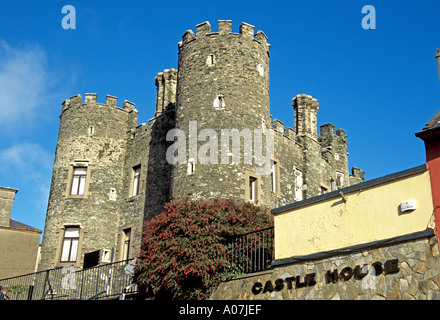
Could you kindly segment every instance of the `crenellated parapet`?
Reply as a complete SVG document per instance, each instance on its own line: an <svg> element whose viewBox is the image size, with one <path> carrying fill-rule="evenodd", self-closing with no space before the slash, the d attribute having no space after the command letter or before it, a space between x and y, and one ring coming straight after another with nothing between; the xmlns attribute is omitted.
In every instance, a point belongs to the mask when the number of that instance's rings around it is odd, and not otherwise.
<svg viewBox="0 0 440 320"><path fill-rule="evenodd" d="M336 141L341 143L346 144L347 137L346 133L344 129L339 128L335 130L335 126L330 123L326 123L328 124L321 125L320 128L320 134L319 139L321 143L324 148L330 145L332 145L332 143Z"/></svg>
<svg viewBox="0 0 440 320"><path fill-rule="evenodd" d="M106 94L105 103L98 103L96 93L85 93L84 100L80 94L71 97L63 102L60 117L63 120L62 123L70 123L73 131L74 131L80 127L87 126L78 131L87 132L103 132L103 130L96 130L102 123L111 122L110 119L114 119L121 123L128 130L131 128L135 128L137 124L138 112L135 108L135 104L129 100L124 100L121 107L117 107L118 97ZM105 130L106 134L111 134L112 129L110 125ZM116 129L112 131L117 131L120 129Z"/></svg>
<svg viewBox="0 0 440 320"><path fill-rule="evenodd" d="M211 28L211 24L207 21L201 23L196 26L196 35L192 30L188 30L183 34L181 43L179 41L179 49L180 49L187 44L195 40L200 41L204 41L208 37L219 37L226 36L230 35L239 36L243 39L247 39L256 42L260 44L269 52L270 48L270 44L267 43L267 37L264 32L259 30L254 35L254 26L245 22L242 22L239 27L239 33L232 33L232 24L231 20L218 20L218 32L212 32Z"/></svg>
<svg viewBox="0 0 440 320"><path fill-rule="evenodd" d="M90 105L94 104L105 105L117 108L118 97L113 96L107 94L106 99L104 104L97 102L97 93L86 93L83 102L82 95L78 94L67 99L62 103L62 113L69 108L77 106L86 105ZM123 110L127 112L133 112L137 113L138 112L135 108L135 104L127 100L123 102L122 108L117 109Z"/></svg>
<svg viewBox="0 0 440 320"><path fill-rule="evenodd" d="M179 46L176 69L162 69L154 78L156 93L154 116L145 123L137 124L138 112L132 102L110 95L100 97L95 93L78 94L62 102L49 202L41 256L40 270L71 265L70 255L64 258L65 231L73 228L79 235L75 267L81 267L86 254L100 250L114 253L114 260L130 259L140 253L143 223L162 211L165 203L189 197L196 199L217 197L235 199L275 208L299 201L364 180L364 172L356 167L349 174L346 133L329 123L317 128L318 100L307 94L300 94L293 98L294 123L292 127L285 126L284 122L271 117L270 108L269 71L270 49L265 33L243 21L233 33L231 20L219 20L217 31L206 21L183 33ZM0 226L9 216L2 218L0 213Z"/></svg>
<svg viewBox="0 0 440 320"><path fill-rule="evenodd" d="M296 141L296 134L294 129L288 126L285 126L283 122L278 119L274 119L276 118L272 119L272 129L273 129L275 133L277 133L281 135L285 138L287 138L295 143Z"/></svg>
<svg viewBox="0 0 440 320"><path fill-rule="evenodd" d="M322 148L322 157L329 162L340 160L345 161L347 153L347 137L344 129L338 128L335 132L335 127L332 123L328 123L320 126L320 134L318 138Z"/></svg>

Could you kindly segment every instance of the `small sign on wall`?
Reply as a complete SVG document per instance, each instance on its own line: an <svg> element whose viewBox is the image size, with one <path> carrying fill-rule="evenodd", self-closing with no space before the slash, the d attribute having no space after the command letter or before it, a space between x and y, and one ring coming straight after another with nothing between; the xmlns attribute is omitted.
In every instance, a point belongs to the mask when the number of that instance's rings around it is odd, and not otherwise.
<svg viewBox="0 0 440 320"><path fill-rule="evenodd" d="M416 200L411 200L407 201L401 202L400 206L400 210L402 213L405 212L412 211L416 209L417 207Z"/></svg>

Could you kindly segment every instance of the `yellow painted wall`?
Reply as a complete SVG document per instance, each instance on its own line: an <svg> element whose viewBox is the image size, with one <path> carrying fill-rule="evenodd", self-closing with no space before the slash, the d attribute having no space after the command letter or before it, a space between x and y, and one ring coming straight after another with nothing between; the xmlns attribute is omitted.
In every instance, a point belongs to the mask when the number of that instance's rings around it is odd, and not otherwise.
<svg viewBox="0 0 440 320"><path fill-rule="evenodd" d="M432 215L433 211L429 173L426 169L418 172L389 181L381 182L359 189L344 193L347 201L343 203L341 195L339 195L298 206L290 210L275 213L275 259L281 259L304 255L356 245L424 230L433 227ZM400 203L409 200L417 200L417 209L408 213L401 213L399 209Z"/></svg>

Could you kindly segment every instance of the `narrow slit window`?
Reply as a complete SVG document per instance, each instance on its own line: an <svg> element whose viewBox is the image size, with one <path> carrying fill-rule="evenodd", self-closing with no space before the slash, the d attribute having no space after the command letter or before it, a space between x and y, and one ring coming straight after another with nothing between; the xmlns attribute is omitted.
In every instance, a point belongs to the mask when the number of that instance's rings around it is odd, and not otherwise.
<svg viewBox="0 0 440 320"><path fill-rule="evenodd" d="M206 62L207 65L210 66L211 66L215 64L215 58L214 54L209 54L211 55L208 55Z"/></svg>
<svg viewBox="0 0 440 320"><path fill-rule="evenodd" d="M257 191L257 178L253 177L249 177L249 201L254 202L256 201Z"/></svg>
<svg viewBox="0 0 440 320"><path fill-rule="evenodd" d="M218 95L215 99L213 104L214 106L214 108L220 109L224 109L225 107L225 103L224 96L222 95Z"/></svg>
<svg viewBox="0 0 440 320"><path fill-rule="evenodd" d="M336 183L338 188L341 188L342 187L344 182L343 179L344 181L344 177L343 173L337 173L336 176Z"/></svg>
<svg viewBox="0 0 440 320"><path fill-rule="evenodd" d="M335 191L336 190L336 186L335 181L332 177L330 181L331 191Z"/></svg>
<svg viewBox="0 0 440 320"><path fill-rule="evenodd" d="M194 159L189 159L188 163L187 174L193 174L195 171L195 163Z"/></svg>
<svg viewBox="0 0 440 320"><path fill-rule="evenodd" d="M128 260L130 256L130 252L131 234L131 228L128 228L123 230L123 248L122 252L123 256L122 255L122 260Z"/></svg>
<svg viewBox="0 0 440 320"><path fill-rule="evenodd" d="M224 107L224 103L223 98L224 97L220 96L218 98L218 106L219 108L223 108Z"/></svg>
<svg viewBox="0 0 440 320"><path fill-rule="evenodd" d="M116 195L116 190L115 188L111 188L110 191L109 196L109 200L116 201L117 193Z"/></svg>
<svg viewBox="0 0 440 320"><path fill-rule="evenodd" d="M300 170L294 169L295 187L295 199L296 201L300 201L304 199L303 186L304 182L303 184L304 179L303 178L303 174Z"/></svg>
<svg viewBox="0 0 440 320"><path fill-rule="evenodd" d="M139 194L140 186L140 181L141 165L140 165L133 167L133 177L132 192L132 196L135 196Z"/></svg>
<svg viewBox="0 0 440 320"><path fill-rule="evenodd" d="M273 160L271 160L270 172L271 182L271 190L272 192L276 192L277 190L276 183L277 185L276 176L276 165L277 163Z"/></svg>

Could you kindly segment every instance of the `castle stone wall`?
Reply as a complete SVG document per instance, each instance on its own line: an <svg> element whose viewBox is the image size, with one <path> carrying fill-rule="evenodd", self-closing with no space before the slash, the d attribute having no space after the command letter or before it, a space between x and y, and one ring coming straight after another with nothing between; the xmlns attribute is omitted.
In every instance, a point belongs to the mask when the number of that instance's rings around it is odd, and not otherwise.
<svg viewBox="0 0 440 320"><path fill-rule="evenodd" d="M81 243L79 247L80 253L75 265L81 265L83 253L103 249L113 249L118 232L119 220L119 214L123 200L123 185L127 135L128 128L136 119L137 112L130 103L124 103L124 109L116 107L116 98L108 95L105 104L97 103L95 94L86 94L84 102L79 94L64 102L60 119L59 135L57 144L43 240L40 269L45 269L63 264L60 262L61 246L65 228L71 226L79 226L81 230ZM87 172L85 188L82 195L72 195L71 189L74 167L85 168ZM115 194L111 195L112 189Z"/></svg>
<svg viewBox="0 0 440 320"><path fill-rule="evenodd" d="M173 171L172 198L195 197L224 197L245 198L245 190L250 173L255 175L256 167L254 163L249 164L244 159L244 141L242 141L239 162L234 162L226 153L232 153L232 138L222 153L221 144L221 130L250 130L254 139L254 129L266 130L270 128L269 98L269 50L264 34L260 32L254 35L254 27L243 22L238 33L231 32L231 21L219 21L219 32L211 32L211 25L207 22L198 25L196 35L190 30L185 33L179 47L178 74L176 109L176 127L186 132L188 145L204 130L217 134L217 140L212 142L218 154L212 155L213 148L206 153L203 146L208 140L198 142L197 155L188 148L186 160L193 158L196 163L194 173L188 174L187 165L175 165ZM258 184L260 196L267 195L267 177L262 177ZM208 163L200 163L200 153L208 154ZM197 132L191 131L190 122L197 125ZM213 163L212 159L217 159L217 163Z"/></svg>
<svg viewBox="0 0 440 320"><path fill-rule="evenodd" d="M292 99L295 128L285 127L282 121L270 118L269 91L269 45L265 34L246 22L240 25L238 32L232 32L230 20L219 20L217 33L207 21L196 26L196 33L190 30L186 31L179 42L178 69L166 69L158 73L154 80L157 92L156 101L151 103L151 111L155 116L146 123L138 124L138 113L133 102L125 101L118 107L118 97L107 95L104 103L98 103L96 94L75 95L62 104L58 137L42 249L41 269L70 264L59 262L66 227L77 226L81 228L79 251L75 265L80 267L85 253L102 249L111 250L114 261L123 258L123 244L127 243L126 230L131 230L130 247L131 257L136 256L140 248L143 223L161 212L165 203L179 198L231 198L255 202L272 208L294 202L363 180L362 171L358 168L350 177L348 171L346 133L330 124L322 127L319 135L317 125L318 100L302 93ZM74 167L86 168L87 174L83 195L71 195ZM172 151L181 141L185 148ZM260 165L256 161L257 153L262 157ZM341 187L334 183L341 180ZM342 174L345 179L337 179ZM260 140L261 148L256 147Z"/></svg>

